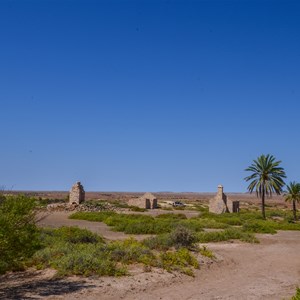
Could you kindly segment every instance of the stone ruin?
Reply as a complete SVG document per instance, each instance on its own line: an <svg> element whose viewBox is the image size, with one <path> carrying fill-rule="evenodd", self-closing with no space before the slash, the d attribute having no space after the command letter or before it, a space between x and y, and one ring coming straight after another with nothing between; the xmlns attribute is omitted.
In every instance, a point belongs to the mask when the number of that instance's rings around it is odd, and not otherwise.
<svg viewBox="0 0 300 300"><path fill-rule="evenodd" d="M69 194L69 203L70 205L75 204L79 204L83 202L84 202L85 198L85 192L83 187L80 182L76 182L72 187Z"/></svg>
<svg viewBox="0 0 300 300"><path fill-rule="evenodd" d="M149 193L145 193L144 195L138 198L131 199L128 201L128 205L132 206L136 206L140 208L153 209L157 208L158 207L158 203L157 199L153 194Z"/></svg>
<svg viewBox="0 0 300 300"><path fill-rule="evenodd" d="M239 212L239 201L232 201L228 199L227 195L223 193L223 186L219 184L217 195L209 201L209 212L216 213L216 214L229 213L234 213Z"/></svg>

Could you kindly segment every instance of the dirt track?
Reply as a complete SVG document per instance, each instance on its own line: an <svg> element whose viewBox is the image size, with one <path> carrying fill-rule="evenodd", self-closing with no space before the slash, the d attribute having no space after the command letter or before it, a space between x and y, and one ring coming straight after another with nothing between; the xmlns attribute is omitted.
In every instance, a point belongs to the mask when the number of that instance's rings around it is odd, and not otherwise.
<svg viewBox="0 0 300 300"><path fill-rule="evenodd" d="M208 244L209 248L217 255L218 261L209 267L205 266L196 272L195 278L177 274L172 274L159 270L148 273L141 272L141 268L136 267L132 270L133 276L118 278L89 278L73 277L62 280L51 280L52 272L46 271L30 274L14 275L10 278L0 278L0 299L76 299L83 298L87 300L106 299L139 299L143 300L162 299L169 300L190 299L272 299L276 300L289 299L295 292L296 286L300 285L300 232L282 231L275 235L259 235L260 244L249 244L237 242L233 243L220 243ZM58 226L59 224L70 225L78 225L104 234L111 238L123 237L122 233L111 232L108 228L99 223L67 219L67 214L62 213L41 221L46 225Z"/></svg>
<svg viewBox="0 0 300 300"><path fill-rule="evenodd" d="M124 299L128 299L206 299L287 299L294 294L296 285L300 285L300 232L280 232L275 235L268 235L260 236L261 243L256 245L252 245L241 243L223 244L208 244L209 248L219 255L223 260L221 264L216 264L209 270L205 270L199 271L194 281L174 284L171 289L170 287L148 290L135 296L131 295Z"/></svg>

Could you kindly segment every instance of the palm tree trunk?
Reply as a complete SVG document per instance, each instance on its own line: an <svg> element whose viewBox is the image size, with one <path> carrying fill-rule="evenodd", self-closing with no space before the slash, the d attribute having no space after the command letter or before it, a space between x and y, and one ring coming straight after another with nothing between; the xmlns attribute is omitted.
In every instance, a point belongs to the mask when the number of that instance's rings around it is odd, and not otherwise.
<svg viewBox="0 0 300 300"><path fill-rule="evenodd" d="M263 182L262 190L263 188L262 195L262 213L263 219L266 219L265 210L265 187Z"/></svg>
<svg viewBox="0 0 300 300"><path fill-rule="evenodd" d="M296 202L297 201L293 200L293 211L294 221L298 220L297 219L296 212Z"/></svg>

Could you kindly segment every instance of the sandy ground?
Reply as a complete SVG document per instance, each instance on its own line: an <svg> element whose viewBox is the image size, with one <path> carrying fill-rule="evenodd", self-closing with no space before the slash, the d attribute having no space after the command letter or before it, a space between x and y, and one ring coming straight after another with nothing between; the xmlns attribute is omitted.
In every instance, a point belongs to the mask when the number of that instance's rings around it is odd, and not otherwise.
<svg viewBox="0 0 300 300"><path fill-rule="evenodd" d="M0 299L78 299L83 298L87 300L138 299L142 300L153 299L177 300L184 299L288 299L295 293L296 286L300 286L300 232L282 231L275 235L259 235L260 244L248 244L239 242L229 243L218 243L206 244L217 255L217 261L211 264L206 264L196 271L194 278L179 274L172 274L162 270L154 269L150 272L143 272L142 266L134 266L131 271L131 276L119 278L103 277L92 277L88 278L76 277L71 277L63 279L53 279L53 270L35 271L16 273L0 277ZM127 235L110 231L108 227L101 223L73 220L67 219L68 213L54 213L39 221L41 225L55 226L66 225L76 225L87 228L100 233L111 239L123 238Z"/></svg>

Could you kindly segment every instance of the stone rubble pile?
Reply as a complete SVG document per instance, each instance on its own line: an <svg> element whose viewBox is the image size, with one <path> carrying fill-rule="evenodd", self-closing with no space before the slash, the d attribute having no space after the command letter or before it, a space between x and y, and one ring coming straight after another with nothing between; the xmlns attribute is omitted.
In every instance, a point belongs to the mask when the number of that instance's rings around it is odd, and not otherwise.
<svg viewBox="0 0 300 300"><path fill-rule="evenodd" d="M118 211L123 209L119 208L118 208L113 205L109 203L104 203L100 205L94 205L80 204L72 203L74 204L64 203L53 203L55 204L51 204L47 205L46 210L50 212L61 211L69 212L70 211L81 211L90 212L109 211Z"/></svg>

